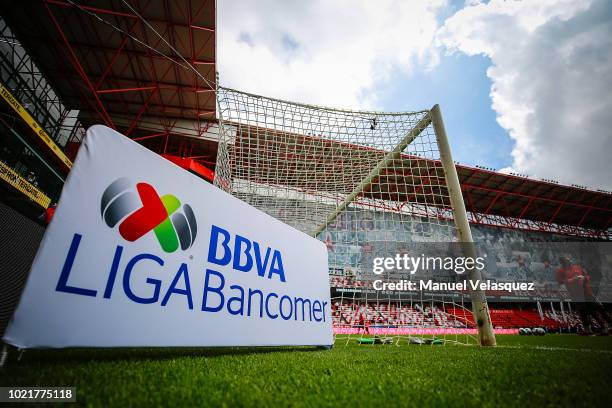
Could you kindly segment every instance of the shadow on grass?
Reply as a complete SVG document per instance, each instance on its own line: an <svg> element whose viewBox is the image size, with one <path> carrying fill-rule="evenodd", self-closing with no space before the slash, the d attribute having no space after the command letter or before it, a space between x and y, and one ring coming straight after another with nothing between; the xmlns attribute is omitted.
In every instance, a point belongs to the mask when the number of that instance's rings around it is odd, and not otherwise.
<svg viewBox="0 0 612 408"><path fill-rule="evenodd" d="M201 348L192 347L184 348L80 348L54 349L38 349L26 350L18 362L19 351L11 347L5 368L13 366L47 363L55 364L72 363L99 362L142 361L169 360L188 357L199 357L214 358L226 356L239 356L287 352L311 352L322 351L316 346L284 346L282 347L235 347Z"/></svg>

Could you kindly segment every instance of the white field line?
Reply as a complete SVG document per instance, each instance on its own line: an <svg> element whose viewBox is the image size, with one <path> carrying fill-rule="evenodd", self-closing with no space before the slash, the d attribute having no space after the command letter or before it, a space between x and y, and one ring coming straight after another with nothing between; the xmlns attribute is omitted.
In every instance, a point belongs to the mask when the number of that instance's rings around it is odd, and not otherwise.
<svg viewBox="0 0 612 408"><path fill-rule="evenodd" d="M525 349L539 350L550 351L565 351L590 352L608 354L612 354L612 350L589 349L581 348L554 347L544 346L497 346L497 348Z"/></svg>

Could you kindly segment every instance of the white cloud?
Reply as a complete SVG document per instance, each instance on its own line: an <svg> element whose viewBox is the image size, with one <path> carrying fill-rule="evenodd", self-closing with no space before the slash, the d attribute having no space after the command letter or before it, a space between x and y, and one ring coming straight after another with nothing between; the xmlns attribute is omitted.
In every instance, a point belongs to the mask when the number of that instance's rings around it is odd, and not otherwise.
<svg viewBox="0 0 612 408"><path fill-rule="evenodd" d="M437 12L446 5L446 0L434 0L429 2L352 0L276 1L223 0L218 2L219 23L218 55L221 84L248 91L293 100L333 106L371 108L376 106L376 93L372 89L397 69L409 74L418 64L420 70L436 65L438 52L432 44L439 25L436 19Z"/></svg>
<svg viewBox="0 0 612 408"><path fill-rule="evenodd" d="M293 100L340 107L377 108L377 87L392 85L385 81L398 71L406 74L435 67L440 46L469 55L486 55L492 62L487 74L492 81L491 100L499 122L515 142L511 171L596 187L612 188L612 134L612 19L612 5L605 0L582 1L572 0L509 1L493 0L487 3L476 0L466 0L465 7L446 20L441 30L436 17L449 9L445 0L422 1L320 0L309 1L243 0L220 0L218 4L219 21L218 56L222 84L248 91Z"/></svg>
<svg viewBox="0 0 612 408"><path fill-rule="evenodd" d="M439 41L451 51L459 51L469 55L483 54L490 58L492 64L487 73L492 82L491 99L500 125L507 130L515 142L512 168L517 172L595 187L612 188L612 60L612 4L606 0L582 1L507 1L493 0L488 3L469 5L448 19L438 35Z"/></svg>

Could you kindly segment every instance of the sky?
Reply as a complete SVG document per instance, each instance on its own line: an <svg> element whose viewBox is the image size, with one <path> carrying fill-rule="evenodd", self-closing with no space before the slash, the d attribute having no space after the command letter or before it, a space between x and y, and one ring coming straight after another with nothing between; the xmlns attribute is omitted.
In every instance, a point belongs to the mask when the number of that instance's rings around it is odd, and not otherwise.
<svg viewBox="0 0 612 408"><path fill-rule="evenodd" d="M492 0L487 2L436 0L427 1L359 0L218 0L218 60L221 84L246 91L295 101L343 108L400 111L423 110L440 103L455 160L465 164L486 166L505 172L516 172L536 178L549 178L563 183L612 190L612 2L605 0Z"/></svg>

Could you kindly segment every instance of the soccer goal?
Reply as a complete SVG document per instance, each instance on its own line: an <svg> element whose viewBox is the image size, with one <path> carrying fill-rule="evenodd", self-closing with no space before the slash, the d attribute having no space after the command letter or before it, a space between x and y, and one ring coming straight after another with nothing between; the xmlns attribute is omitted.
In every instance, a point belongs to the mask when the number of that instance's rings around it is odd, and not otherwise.
<svg viewBox="0 0 612 408"><path fill-rule="evenodd" d="M382 291L373 289L374 280L381 277L371 274L373 257L392 257L399 253L410 253L420 243L460 242L466 256L474 256L474 247L458 179L439 108L413 112L376 112L343 110L284 101L220 87L218 91L219 140L215 180L217 186L278 219L324 242L329 250L329 269L336 343L355 340L386 343L447 341L496 345L486 300L482 291L441 293L422 290ZM480 271L471 270L469 279L480 279ZM399 274L386 279L415 278Z"/></svg>

